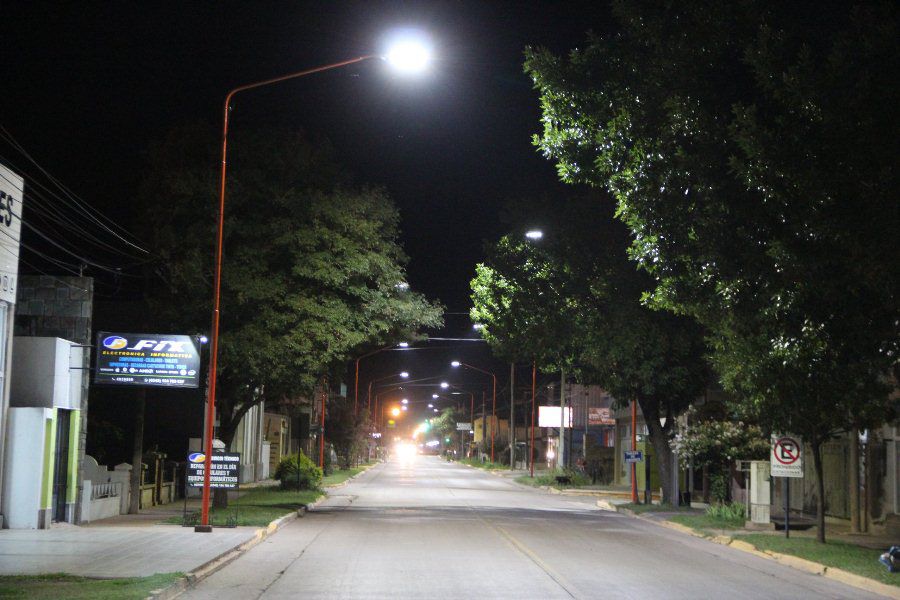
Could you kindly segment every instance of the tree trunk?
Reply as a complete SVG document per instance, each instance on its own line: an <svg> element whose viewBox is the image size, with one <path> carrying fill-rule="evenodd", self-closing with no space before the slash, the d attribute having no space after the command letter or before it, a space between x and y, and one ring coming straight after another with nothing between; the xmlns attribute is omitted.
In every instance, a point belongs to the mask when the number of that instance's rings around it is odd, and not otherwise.
<svg viewBox="0 0 900 600"><path fill-rule="evenodd" d="M860 533L860 497L859 474L859 430L855 426L850 432L849 447L850 445L849 460L849 497L850 525L852 533Z"/></svg>
<svg viewBox="0 0 900 600"><path fill-rule="evenodd" d="M817 525L817 541L824 544L826 542L825 531L825 517L824 512L825 508L824 490L825 492L822 453L822 442L817 438L812 438L811 444L817 481L816 517Z"/></svg>
<svg viewBox="0 0 900 600"><path fill-rule="evenodd" d="M669 445L668 432L660 425L658 415L655 410L646 409L641 402L641 407L650 436L650 440L657 458L658 469L662 490L662 496L661 503L666 504L675 504L676 500L673 487L673 475L672 471L674 454Z"/></svg>
<svg viewBox="0 0 900 600"><path fill-rule="evenodd" d="M135 408L132 466L130 482L130 491L129 514L138 514L140 507L142 464L143 431L144 427L145 415L146 388L139 388L136 394L137 398Z"/></svg>

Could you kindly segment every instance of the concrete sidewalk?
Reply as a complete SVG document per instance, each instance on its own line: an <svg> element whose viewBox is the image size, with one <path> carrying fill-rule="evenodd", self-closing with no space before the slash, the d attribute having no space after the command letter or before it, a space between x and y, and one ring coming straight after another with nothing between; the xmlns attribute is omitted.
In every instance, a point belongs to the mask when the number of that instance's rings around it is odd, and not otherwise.
<svg viewBox="0 0 900 600"><path fill-rule="evenodd" d="M214 528L213 533L195 533L192 527L160 523L174 516L181 516L184 506L182 502L147 508L137 515L122 515L80 526L60 524L44 530L0 530L0 575L63 573L90 577L113 578L147 576L158 573L191 572L258 536L259 527ZM188 500L188 511L199 510L199 499Z"/></svg>

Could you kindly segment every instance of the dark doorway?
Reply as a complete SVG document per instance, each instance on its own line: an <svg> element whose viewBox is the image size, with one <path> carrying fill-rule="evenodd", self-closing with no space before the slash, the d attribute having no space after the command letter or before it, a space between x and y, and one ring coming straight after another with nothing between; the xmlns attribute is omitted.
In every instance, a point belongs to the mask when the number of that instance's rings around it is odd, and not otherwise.
<svg viewBox="0 0 900 600"><path fill-rule="evenodd" d="M66 521L66 508L69 454L69 438L71 411L58 408L57 415L57 431L55 453L55 469L53 483L53 496L52 503L53 509L52 520L56 522Z"/></svg>

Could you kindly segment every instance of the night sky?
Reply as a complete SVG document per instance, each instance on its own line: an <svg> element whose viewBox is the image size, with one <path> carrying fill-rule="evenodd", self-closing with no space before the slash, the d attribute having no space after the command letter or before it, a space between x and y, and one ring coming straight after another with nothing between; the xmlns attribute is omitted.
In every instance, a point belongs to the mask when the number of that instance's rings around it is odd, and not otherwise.
<svg viewBox="0 0 900 600"><path fill-rule="evenodd" d="M363 2L54 3L9 1L3 6L1 124L43 167L100 212L127 228L133 224L131 196L141 181L147 148L174 126L200 122L219 130L224 95L235 86L356 56L384 51L385 35L405 27L429 34L436 57L427 75L416 78L399 76L378 60L238 95L232 115L231 140L251 128L282 127L330 139L339 161L360 183L384 186L398 205L411 287L447 307L447 328L433 335L474 337L468 317L470 284L485 241L496 240L509 227L500 219L504 206L526 199L560 200L575 192L558 181L553 164L537 154L530 137L540 129L538 97L521 68L526 45L543 45L561 53L582 43L588 30L602 31L609 26L606 3L518 2ZM363 364L363 380L407 368L416 376L441 374L452 357L498 370L505 394L507 374L482 344L450 344L454 349L378 355ZM27 188L39 173L9 143L0 140L0 156L25 176ZM166 445L165 436L167 411L148 408L148 437ZM96 276L98 299L114 299L120 287L105 274L88 268L86 275ZM24 250L22 259L58 275L65 275ZM471 372L455 380L487 386L485 377ZM54 255L27 230L22 241ZM103 404L92 396L92 414L103 415ZM184 405L178 394L158 402ZM95 314L95 327L111 315ZM108 404L107 417L115 418L115 404Z"/></svg>
<svg viewBox="0 0 900 600"><path fill-rule="evenodd" d="M385 34L402 27L414 28L431 35L436 60L425 77L398 76L380 62L371 62L238 95L233 114L232 137L249 127L275 126L300 130L331 139L339 160L360 182L385 186L402 212L403 243L410 257L409 276L413 288L442 301L452 313L468 311L468 286L485 239L495 239L505 231L499 215L504 204L528 197L561 197L571 192L558 182L553 165L538 155L529 138L540 129L537 95L521 68L523 47L543 44L561 52L579 44L589 28L602 29L606 22L604 5L549 2L366 2L190 3L67 3L14 2L3 5L3 92L0 96L0 122L49 171L98 209L127 227L130 218L128 197L140 181L145 149L171 127L198 120L220 128L223 95L233 86L384 49ZM4 144L1 155L18 167L24 161Z"/></svg>

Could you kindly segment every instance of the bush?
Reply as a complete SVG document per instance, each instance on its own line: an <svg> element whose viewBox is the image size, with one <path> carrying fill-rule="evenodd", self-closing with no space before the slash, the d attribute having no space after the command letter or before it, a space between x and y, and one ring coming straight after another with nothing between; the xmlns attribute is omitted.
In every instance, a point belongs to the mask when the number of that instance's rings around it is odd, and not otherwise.
<svg viewBox="0 0 900 600"><path fill-rule="evenodd" d="M275 478L280 480L280 486L282 490L317 489L322 482L323 474L321 469L316 465L301 451L300 454L288 455L281 460L275 472Z"/></svg>
<svg viewBox="0 0 900 600"><path fill-rule="evenodd" d="M734 524L743 525L746 519L746 510L743 504L734 503L730 504L722 503L716 503L708 507L705 514L712 519L723 521Z"/></svg>

